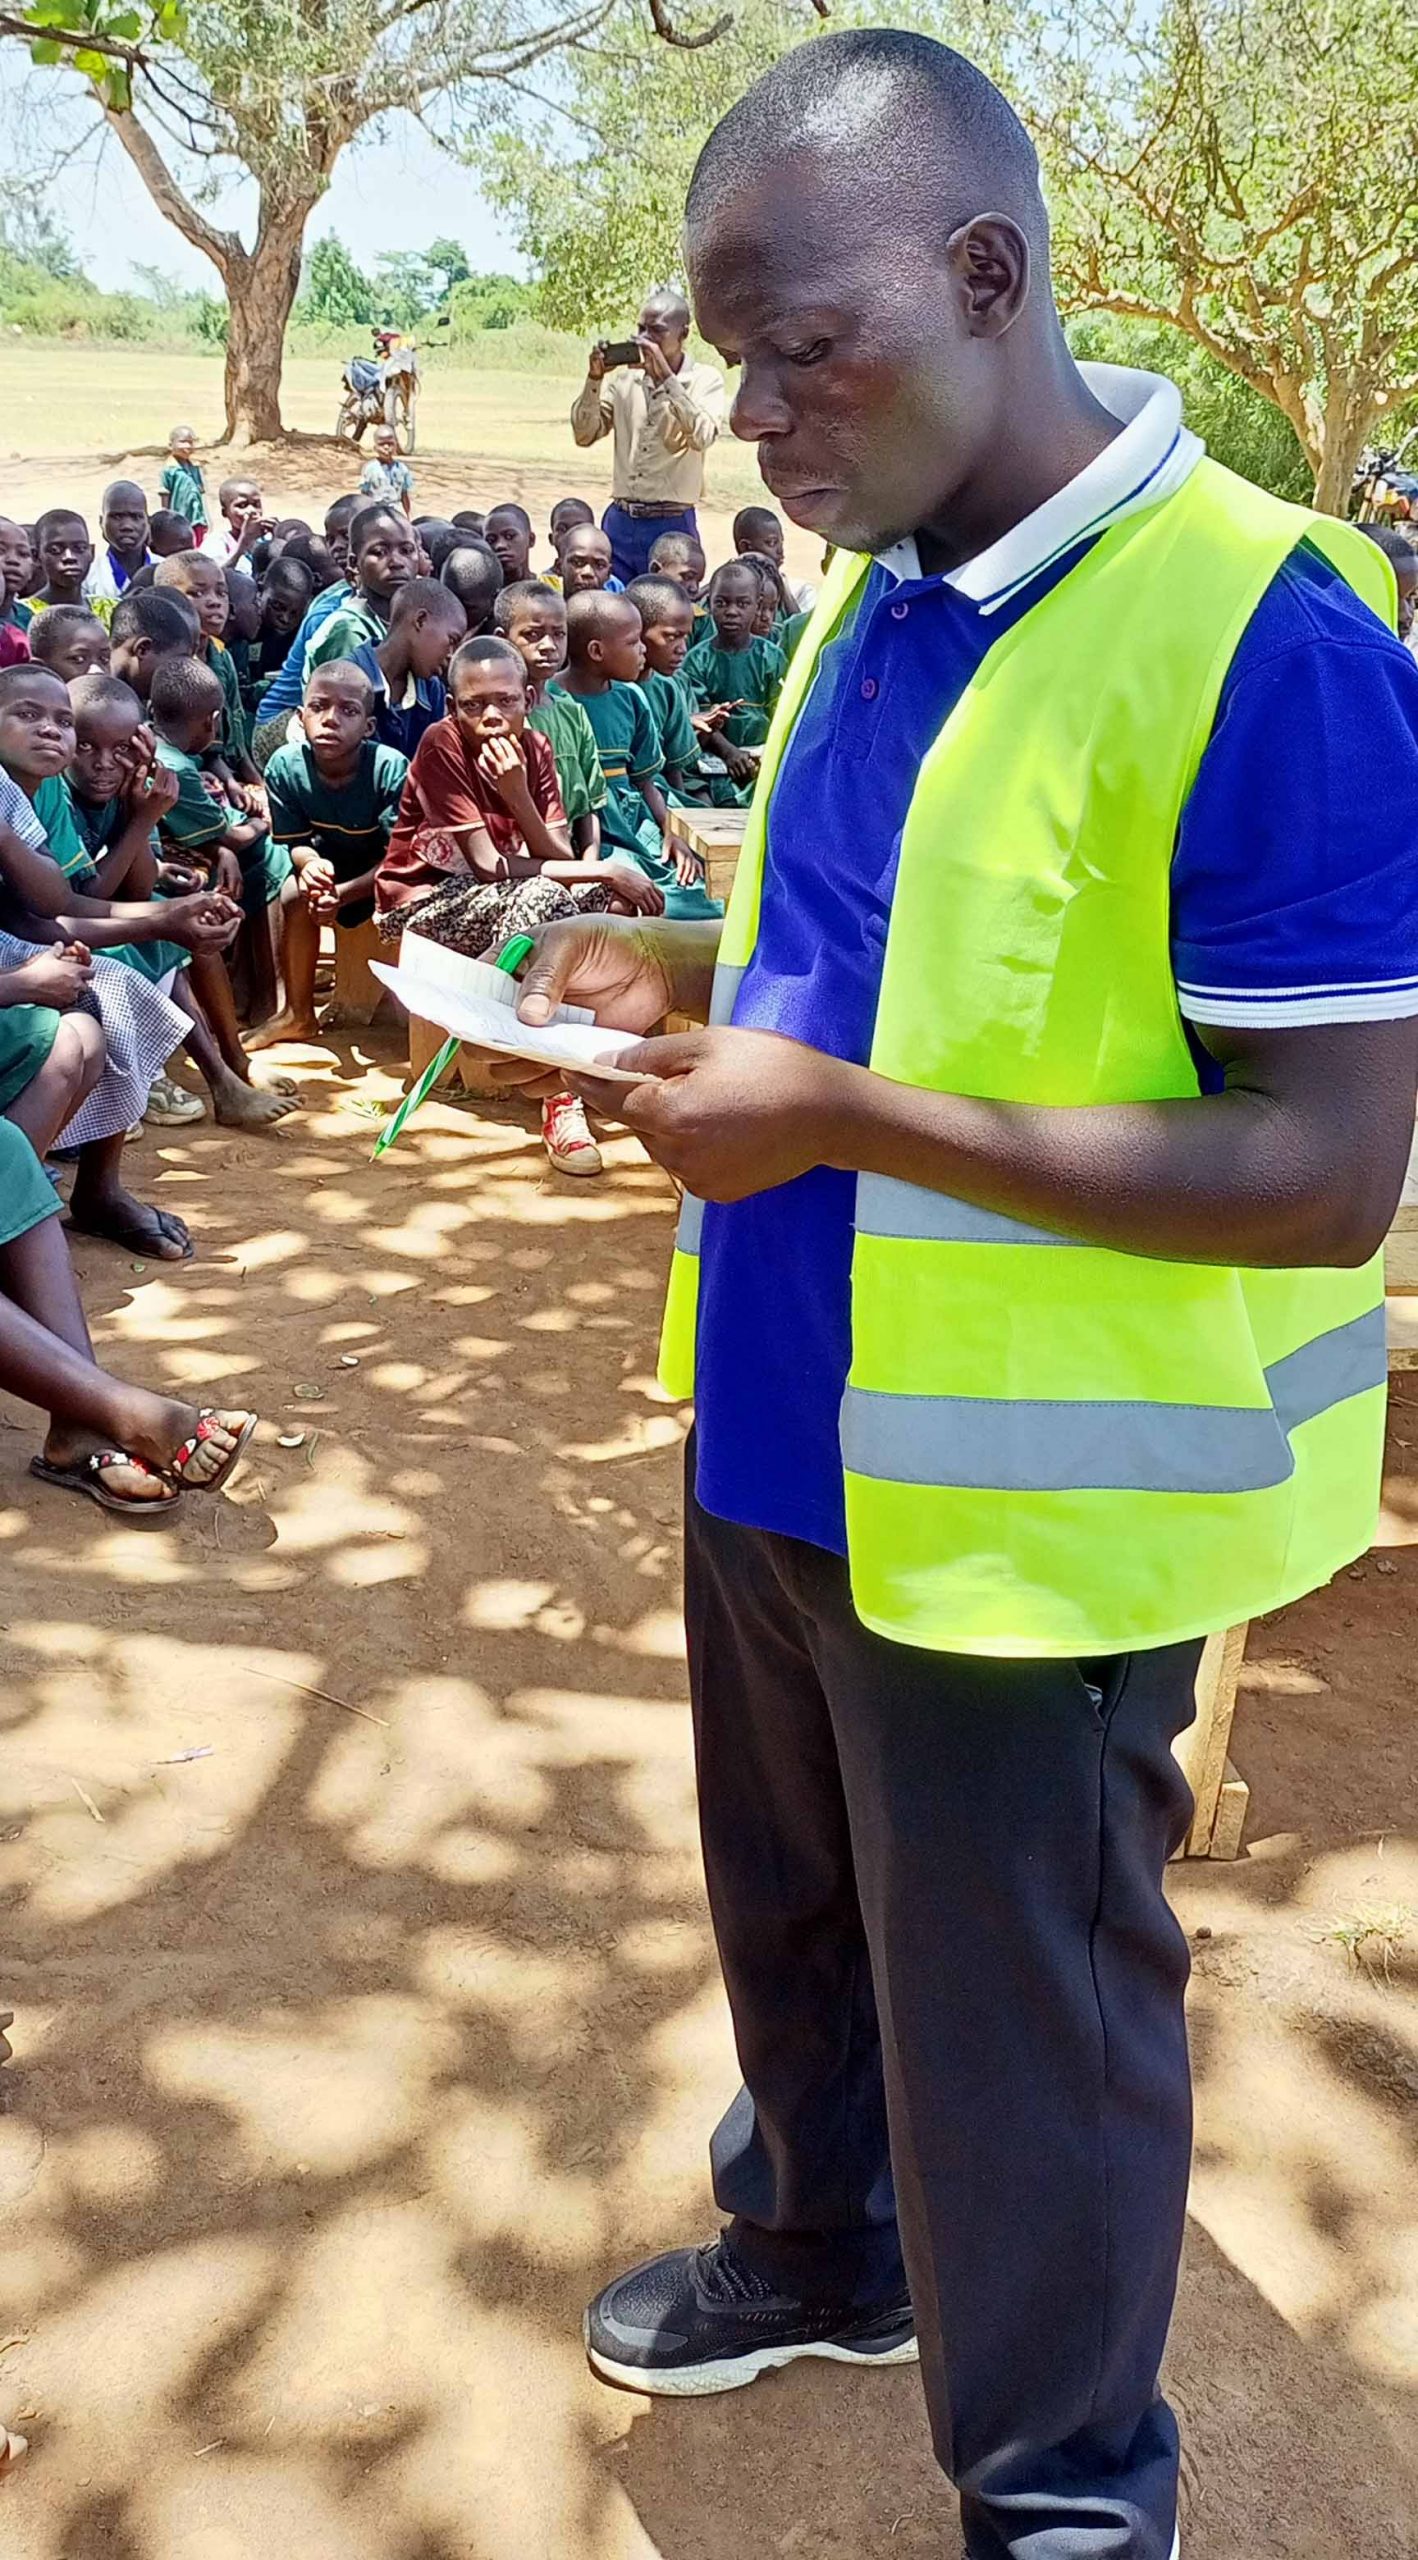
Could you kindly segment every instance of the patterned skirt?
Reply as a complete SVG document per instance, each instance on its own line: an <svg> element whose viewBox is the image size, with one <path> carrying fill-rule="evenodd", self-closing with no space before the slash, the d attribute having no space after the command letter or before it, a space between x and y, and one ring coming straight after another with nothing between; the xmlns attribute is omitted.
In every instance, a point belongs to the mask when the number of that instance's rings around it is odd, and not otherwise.
<svg viewBox="0 0 1418 2560"><path fill-rule="evenodd" d="M589 877L585 887L539 877L509 882L479 882L464 874L378 917L380 935L392 942L408 929L474 959L500 947L511 936L580 914L603 913L610 909L614 892L612 882Z"/></svg>
<svg viewBox="0 0 1418 2560"><path fill-rule="evenodd" d="M134 968L97 956L90 985L105 1035L108 1062L103 1077L60 1134L60 1144L75 1146L118 1134L141 1118L153 1080L188 1032L187 1018ZM0 931L0 968L18 967L42 955L43 948Z"/></svg>

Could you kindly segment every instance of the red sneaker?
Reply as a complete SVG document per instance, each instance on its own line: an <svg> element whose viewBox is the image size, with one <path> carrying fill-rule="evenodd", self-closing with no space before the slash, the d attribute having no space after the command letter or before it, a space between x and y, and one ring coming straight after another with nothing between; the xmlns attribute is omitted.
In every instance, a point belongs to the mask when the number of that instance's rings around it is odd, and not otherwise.
<svg viewBox="0 0 1418 2560"><path fill-rule="evenodd" d="M575 1176L596 1176L602 1171L601 1151L591 1135L582 1102L570 1092L563 1092L545 1100L542 1111L542 1134L549 1161L556 1170Z"/></svg>

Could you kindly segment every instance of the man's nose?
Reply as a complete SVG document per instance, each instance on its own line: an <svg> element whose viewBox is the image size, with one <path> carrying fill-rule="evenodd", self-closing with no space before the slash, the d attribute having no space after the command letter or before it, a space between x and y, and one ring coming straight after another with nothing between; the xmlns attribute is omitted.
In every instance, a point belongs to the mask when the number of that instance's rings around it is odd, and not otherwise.
<svg viewBox="0 0 1418 2560"><path fill-rule="evenodd" d="M730 412L731 431L742 440L754 441L783 436L790 432L793 424L792 412L782 393L775 368L745 360Z"/></svg>

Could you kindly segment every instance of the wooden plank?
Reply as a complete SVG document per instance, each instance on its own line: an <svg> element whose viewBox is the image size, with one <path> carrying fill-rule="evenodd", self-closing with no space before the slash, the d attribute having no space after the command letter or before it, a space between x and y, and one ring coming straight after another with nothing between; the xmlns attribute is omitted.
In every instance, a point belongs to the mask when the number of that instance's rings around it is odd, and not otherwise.
<svg viewBox="0 0 1418 2560"><path fill-rule="evenodd" d="M1208 1637L1196 1679L1197 1715L1192 1725L1176 1740L1175 1753L1193 1793L1195 1810L1182 1855L1208 1856L1227 1761L1237 1685L1249 1628L1245 1622Z"/></svg>
<svg viewBox="0 0 1418 2560"><path fill-rule="evenodd" d="M1240 1854L1249 1801L1249 1788L1228 1758L1226 1763L1211 1836L1209 1854L1213 1859L1234 1860Z"/></svg>
<svg viewBox="0 0 1418 2560"><path fill-rule="evenodd" d="M1418 1296L1395 1294L1386 1299L1387 1363L1390 1372L1418 1369Z"/></svg>
<svg viewBox="0 0 1418 2560"><path fill-rule="evenodd" d="M669 812L669 833L695 851L706 864L706 880L710 895L727 902L732 887L749 815L748 809L674 808Z"/></svg>
<svg viewBox="0 0 1418 2560"><path fill-rule="evenodd" d="M1418 1228L1401 1227L1396 1223L1390 1231L1384 1249L1384 1269L1386 1289L1390 1291L1418 1291Z"/></svg>

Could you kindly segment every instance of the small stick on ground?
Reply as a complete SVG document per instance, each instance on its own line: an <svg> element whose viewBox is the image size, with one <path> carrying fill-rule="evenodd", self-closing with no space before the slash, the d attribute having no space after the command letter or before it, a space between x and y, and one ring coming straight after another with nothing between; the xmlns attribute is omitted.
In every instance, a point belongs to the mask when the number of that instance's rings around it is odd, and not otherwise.
<svg viewBox="0 0 1418 2560"><path fill-rule="evenodd" d="M388 1721L369 1710L342 1699L332 1693L283 1675L274 1674L250 1665L238 1667L256 1676L287 1687L336 1706L349 1713L387 1729Z"/></svg>

